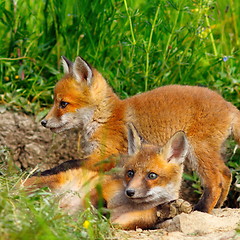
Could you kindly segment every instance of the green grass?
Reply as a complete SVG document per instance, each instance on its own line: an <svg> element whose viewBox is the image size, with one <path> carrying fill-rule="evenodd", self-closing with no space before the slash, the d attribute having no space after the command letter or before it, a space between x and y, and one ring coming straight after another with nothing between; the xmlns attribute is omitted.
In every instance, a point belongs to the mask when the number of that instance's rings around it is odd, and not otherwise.
<svg viewBox="0 0 240 240"><path fill-rule="evenodd" d="M239 20L240 3L236 0L221 0L216 1L206 0L197 1L183 0L156 1L102 0L92 2L85 0L64 0L60 2L55 0L36 1L28 0L8 1L0 0L0 87L1 101L4 106L20 108L27 112L34 113L41 111L43 107L48 106L52 102L51 97L53 85L62 75L60 56L64 55L73 60L79 54L103 73L118 94L123 98L158 86L177 83L179 84L204 85L221 92L226 99L240 107L239 94L240 90L239 75Z"/></svg>
<svg viewBox="0 0 240 240"><path fill-rule="evenodd" d="M50 240L65 239L67 240L72 239L87 239L91 240L100 239L109 239L112 235L110 225L106 219L95 210L90 208L84 211L80 212L73 216L70 216L60 210L57 205L53 195L45 190L40 190L28 196L21 190L19 186L21 181L26 173L23 173L12 165L10 156L7 151L1 149L0 156L0 220L0 239L4 240L8 239L15 240L35 240L46 239Z"/></svg>
<svg viewBox="0 0 240 240"><path fill-rule="evenodd" d="M0 109L13 109L36 115L39 120L46 112L52 102L52 92L54 84L62 75L60 56L64 55L73 60L80 55L99 70L106 78L117 93L123 98L160 86L171 84L182 84L206 86L219 92L229 101L240 108L239 40L240 24L239 20L240 6L239 0L167 0L163 1L125 0L100 0L96 1L82 0L46 0L42 1L24 0L0 0ZM65 239L73 238L80 239L86 235L90 240L102 232L93 233L91 228L85 229L82 223L86 220L99 222L99 227L108 223L96 214L87 213L80 213L76 221L70 217L62 214L55 206L51 195L41 192L29 198L15 188L15 184L19 181L22 173L11 167L6 168L7 157L2 160L0 180L0 219L0 239L40 239L46 236L50 239ZM239 159L236 154L229 163L234 173L234 181L239 183ZM233 190L233 198L238 194L237 190ZM197 184L197 180L193 176L192 181Z"/></svg>

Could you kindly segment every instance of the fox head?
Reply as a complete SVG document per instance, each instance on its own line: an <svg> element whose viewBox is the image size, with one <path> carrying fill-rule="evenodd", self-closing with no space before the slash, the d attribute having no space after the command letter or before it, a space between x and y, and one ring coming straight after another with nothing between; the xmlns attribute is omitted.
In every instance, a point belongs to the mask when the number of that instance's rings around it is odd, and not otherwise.
<svg viewBox="0 0 240 240"><path fill-rule="evenodd" d="M108 87L104 79L100 73L95 69L90 66L87 62L80 57L77 57L74 63L70 62L66 57L62 57L62 62L65 74L63 78L57 83L54 89L54 104L53 106L47 115L41 122L44 127L49 128L54 132L60 132L68 129L75 128L82 128L92 120L95 111L99 108L99 104L104 102L103 100L106 93Z"/></svg>
<svg viewBox="0 0 240 240"><path fill-rule="evenodd" d="M180 131L174 134L165 145L161 148L155 145L146 144L142 144L137 134L135 128L133 131L129 131L128 142L128 149L130 157L126 161L124 165L124 180L125 194L132 202L144 204L143 203L154 205L158 205L178 198L180 189L183 170L183 165L184 161L187 156L189 149L188 143L184 132Z"/></svg>

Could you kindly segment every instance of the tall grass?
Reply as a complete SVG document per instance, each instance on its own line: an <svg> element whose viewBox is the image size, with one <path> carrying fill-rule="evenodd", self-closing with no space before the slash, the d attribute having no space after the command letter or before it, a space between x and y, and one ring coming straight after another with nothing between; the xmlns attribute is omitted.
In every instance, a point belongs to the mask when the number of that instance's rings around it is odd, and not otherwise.
<svg viewBox="0 0 240 240"><path fill-rule="evenodd" d="M52 240L87 239L91 240L112 238L111 230L108 221L95 210L88 209L73 216L70 216L59 209L56 203L56 200L53 195L45 190L40 190L28 196L22 191L19 189L20 183L26 173L23 173L12 165L11 158L8 151L1 149L0 152L0 229L0 239L3 240L9 239L14 240L46 240L44 239Z"/></svg>
<svg viewBox="0 0 240 240"><path fill-rule="evenodd" d="M56 0L34 1L28 0L0 1L0 86L2 98L2 103L18 106L29 112L36 112L51 102L51 91L54 84L61 75L60 55L64 55L73 60L79 54L102 72L118 94L124 97L163 85L176 83L180 84L203 85L219 91L229 100L239 106L239 95L240 87L238 66L239 68L239 23L237 19L240 3L236 0L221 0L216 1L208 0L195 1L185 0L153 1L107 0L92 1L82 0L64 0L60 2Z"/></svg>

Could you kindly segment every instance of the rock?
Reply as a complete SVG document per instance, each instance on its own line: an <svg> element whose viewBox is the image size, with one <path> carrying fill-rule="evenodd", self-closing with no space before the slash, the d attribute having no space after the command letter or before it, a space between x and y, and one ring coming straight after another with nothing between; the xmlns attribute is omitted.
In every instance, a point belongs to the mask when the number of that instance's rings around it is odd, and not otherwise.
<svg viewBox="0 0 240 240"><path fill-rule="evenodd" d="M217 209L213 211L213 214L209 214L201 212L195 211L189 214L183 213L177 216L170 220L168 220L159 225L159 227L164 229L169 232L177 231L181 232L185 234L200 234L200 235L208 233L212 233L218 231L230 231L236 229L240 221L240 209Z"/></svg>
<svg viewBox="0 0 240 240"><path fill-rule="evenodd" d="M183 199L178 199L162 204L157 207L157 215L159 219L159 223L160 223L167 219L172 218L180 214L181 213L188 213L192 212L192 205L188 202Z"/></svg>
<svg viewBox="0 0 240 240"><path fill-rule="evenodd" d="M195 211L189 214L183 213L176 217L172 220L168 220L162 224L162 228L165 223L165 228L154 230L145 230L141 232L133 231L116 230L115 235L114 239L119 240L123 239L134 240L139 240L137 239L146 240L211 240L240 240L240 209L233 209L227 208L225 209L214 209L212 213L213 214L209 214ZM239 228L238 232L235 231Z"/></svg>

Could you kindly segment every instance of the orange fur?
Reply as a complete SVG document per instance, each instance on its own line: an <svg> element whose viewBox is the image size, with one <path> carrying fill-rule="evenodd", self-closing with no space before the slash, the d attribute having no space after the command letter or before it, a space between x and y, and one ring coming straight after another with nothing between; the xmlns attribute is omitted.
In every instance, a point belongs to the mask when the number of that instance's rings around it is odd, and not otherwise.
<svg viewBox="0 0 240 240"><path fill-rule="evenodd" d="M97 172L88 170L84 168L79 168L75 169L69 169L65 171L61 171L55 174L50 173L49 175L42 176L40 175L31 177L22 182L22 184L28 192L34 191L40 188L47 187L57 196L59 197L59 206L64 209L68 212L73 213L80 209L83 209L88 198L89 192L98 184L102 182L103 175Z"/></svg>
<svg viewBox="0 0 240 240"><path fill-rule="evenodd" d="M126 230L135 230L136 228L147 229L153 228L156 225L157 221L157 212L156 208L150 208L152 209L141 210L128 212L120 215L120 216L114 219L112 219L112 223L117 225L119 227Z"/></svg>

